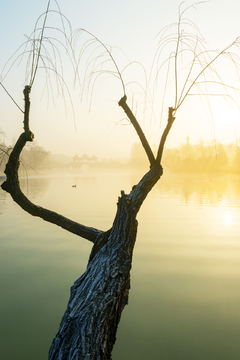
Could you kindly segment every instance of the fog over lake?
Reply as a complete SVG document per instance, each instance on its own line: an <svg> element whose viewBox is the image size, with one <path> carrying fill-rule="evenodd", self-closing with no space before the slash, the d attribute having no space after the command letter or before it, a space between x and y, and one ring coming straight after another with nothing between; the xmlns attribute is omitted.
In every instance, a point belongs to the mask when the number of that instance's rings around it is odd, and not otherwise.
<svg viewBox="0 0 240 360"><path fill-rule="evenodd" d="M113 353L113 360L181 360L238 360L240 356L239 336L240 330L240 176L228 174L182 174L166 172L145 201L138 215L138 234L134 252L129 303L123 312ZM56 226L45 222L26 213L12 201L11 197L0 189L0 286L1 290L0 305L0 358L6 360L47 359L47 353L65 310L73 282L85 271L92 244ZM121 189L128 193L140 179L144 172L127 170L99 171L87 168L68 172L50 171L21 179L22 189L34 203L52 210L81 223L104 230L110 228L116 212L116 205Z"/></svg>

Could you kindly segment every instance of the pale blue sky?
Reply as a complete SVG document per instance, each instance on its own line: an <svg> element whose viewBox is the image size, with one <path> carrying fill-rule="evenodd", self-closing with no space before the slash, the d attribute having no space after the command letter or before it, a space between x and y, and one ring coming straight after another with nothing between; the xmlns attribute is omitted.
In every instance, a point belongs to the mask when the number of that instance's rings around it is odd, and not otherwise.
<svg viewBox="0 0 240 360"><path fill-rule="evenodd" d="M78 93L73 95L76 115L76 133L70 109L67 120L65 116L61 99L57 99L55 108L44 99L40 102L42 88L33 87L31 117L32 129L39 144L54 152L65 152L70 155L81 154L85 152L103 157L128 156L133 141L138 141L131 127L113 126L124 117L122 112L117 103L122 95L121 88L118 83L105 81L99 93L99 98L95 98L89 116L85 100L81 105L77 97ZM59 0L59 4L63 12L71 22L73 28L84 28L97 36L102 42L121 48L131 61L135 60L141 62L149 72L157 43L154 38L164 26L177 21L179 1L172 0L164 1L150 0L146 1L128 0L117 1L113 0L71 0L65 1ZM239 22L240 4L238 0L214 0L197 6L196 10L192 9L187 15L201 30L211 48L222 49L240 35L240 26ZM23 34L31 34L36 20L41 13L45 11L47 1L26 0L20 1L13 0L10 2L2 1L0 17L1 21L0 44L1 48L0 69L19 46L26 40ZM172 132L169 137L167 145L172 146L183 142L188 134L192 142L196 142L201 137L208 139L213 139L211 120L203 118L203 113L194 102L193 109L190 105L181 110L177 117L177 121ZM1 111L0 126L6 133L9 142L21 132L22 120L22 114L7 96L0 87L0 105ZM216 140L224 142L235 141L236 135L240 137L240 121L236 112L229 114L227 109L222 109L221 114L217 114L214 123ZM21 65L12 69L3 83L18 103L22 106L22 88L24 84L24 70L27 64L23 61ZM159 119L157 114L156 124L148 118L139 119L145 128L151 143L156 143L160 135L159 130ZM142 73L140 69L127 72L126 81L142 81ZM56 26L54 22L54 16L50 16L48 26ZM43 72L38 72L38 82L43 76ZM187 1L182 6L187 6L193 3ZM122 58L119 54L119 64L122 65ZM171 102L166 106L174 106ZM51 6L56 7L53 1ZM225 118L220 119L223 113ZM228 69L224 68L225 74Z"/></svg>

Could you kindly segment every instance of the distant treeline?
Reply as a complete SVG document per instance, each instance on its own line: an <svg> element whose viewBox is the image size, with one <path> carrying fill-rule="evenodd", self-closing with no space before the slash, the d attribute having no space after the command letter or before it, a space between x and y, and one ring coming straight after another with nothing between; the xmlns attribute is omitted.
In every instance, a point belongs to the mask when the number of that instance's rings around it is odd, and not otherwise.
<svg viewBox="0 0 240 360"><path fill-rule="evenodd" d="M204 142L204 140L200 140L197 144L192 145L189 141L175 148L165 148L162 163L163 167L176 172L229 172L240 173L240 149L237 144L231 143L233 144L223 145L214 141L208 142ZM140 143L135 143L132 147L130 157L130 162L132 166L139 167L145 167L148 163L148 161Z"/></svg>
<svg viewBox="0 0 240 360"><path fill-rule="evenodd" d="M174 148L165 148L163 155L162 164L165 169L176 172L200 172L204 173L215 172L240 173L240 147L235 143L224 145L215 141L205 142L201 140L196 144L192 145L187 138L186 144L182 144L178 147ZM40 166L45 167L63 167L70 168L70 166L81 167L83 163L75 164L72 158L65 155L52 154L41 146L34 142L25 147L22 153L20 164L22 170L36 169ZM93 168L101 167L116 168L145 168L149 167L148 159L140 143L135 143L132 145L129 162L125 160L99 159L93 164L89 164ZM4 140L4 133L0 131L0 171L3 172L9 156L12 150L12 146L6 146ZM158 151L155 147L155 153Z"/></svg>

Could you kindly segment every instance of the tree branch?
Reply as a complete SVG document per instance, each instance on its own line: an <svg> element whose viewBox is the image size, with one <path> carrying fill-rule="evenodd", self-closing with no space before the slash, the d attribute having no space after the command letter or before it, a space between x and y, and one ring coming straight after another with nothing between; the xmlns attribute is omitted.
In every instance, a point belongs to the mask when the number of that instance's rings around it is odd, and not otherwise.
<svg viewBox="0 0 240 360"><path fill-rule="evenodd" d="M29 118L30 106L30 102L29 95L31 91L31 87L29 86L25 86L23 93L24 93L25 110L24 113L24 129L25 133L29 133L30 129L29 128ZM28 140L31 141L33 140Z"/></svg>
<svg viewBox="0 0 240 360"><path fill-rule="evenodd" d="M30 106L29 95L31 88L27 85L24 90L25 99L24 126L25 132L20 135L10 155L5 171L7 178L5 182L1 185L2 189L8 192L19 206L30 214L41 218L44 220L59 226L68 231L84 238L94 243L96 238L103 232L94 228L85 226L69 219L57 213L33 204L22 192L20 188L18 173L18 169L20 164L19 158L22 150L28 141L33 141L34 135L29 129L29 114Z"/></svg>
<svg viewBox="0 0 240 360"><path fill-rule="evenodd" d="M175 109L171 107L169 107L168 120L167 124L161 138L157 154L157 156L156 160L157 164L160 164L161 162L163 151L166 139L169 132L175 119L175 118L173 115L173 113Z"/></svg>
<svg viewBox="0 0 240 360"><path fill-rule="evenodd" d="M137 120L129 107L126 102L127 98L126 94L125 96L121 98L118 104L121 106L131 122L135 129L139 137L143 147L148 157L150 163L150 167L154 166L156 162L154 155L150 146Z"/></svg>

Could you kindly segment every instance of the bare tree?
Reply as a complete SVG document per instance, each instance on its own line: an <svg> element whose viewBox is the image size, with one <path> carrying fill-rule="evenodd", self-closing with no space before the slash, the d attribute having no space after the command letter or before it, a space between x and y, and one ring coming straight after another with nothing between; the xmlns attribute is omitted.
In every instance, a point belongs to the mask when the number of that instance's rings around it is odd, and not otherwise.
<svg viewBox="0 0 240 360"><path fill-rule="evenodd" d="M19 158L22 151L26 144L33 141L34 136L30 128L30 96L38 69L43 66L47 74L53 70L61 90L66 89L63 75L56 69L58 50L52 39L45 36L46 27L46 19L51 10L49 0L47 10L43 15L43 24L39 31L38 22L33 33L26 43L31 45L31 51L23 50L29 56L28 60L30 79L24 90L24 111L17 105L24 115L24 131L19 137L10 155L5 171L7 178L1 188L10 193L14 201L31 215L39 217L81 237L91 241L93 245L85 273L72 285L70 298L58 331L52 343L49 353L49 359L53 360L68 359L111 359L111 354L116 338L117 327L123 310L128 301L130 282L130 273L134 246L136 239L138 223L136 218L141 206L148 194L163 174L161 163L165 143L174 121L177 111L189 97L195 95L203 97L208 107L210 103L211 92L208 87L213 85L218 86L223 90L218 94L234 101L231 91L237 96L240 90L229 85L222 80L214 65L220 57L225 57L238 68L239 57L234 53L230 53L230 49L238 44L238 39L225 49L219 52L213 52L205 50L204 41L196 26L184 17L186 10L180 11L177 23L169 26L160 33L158 47L152 69L154 84L157 85L161 78L161 71L167 66L164 96L165 96L172 70L175 98L173 106L168 108L168 114L165 129L159 138L158 153L154 153L136 117L127 102L126 87L123 78L123 72L119 68L112 54L112 48L104 44L93 35L82 29L75 31L75 38L84 33L88 34L90 39L84 43L79 58L73 50L72 35L69 37L64 33L65 44L61 43L71 57L72 65L78 70L79 60L85 51L94 43L101 52L101 56L92 54L85 75L85 87L94 86L96 80L101 73L117 77L122 84L123 94L118 104L123 110L127 118L133 126L139 138L148 159L150 168L139 182L132 189L130 193L126 195L123 190L118 198L116 215L111 228L106 231L89 227L71 220L55 212L33 204L21 191L18 178ZM174 48L165 60L161 62L161 56L164 50L170 45ZM46 47L46 42L54 50L55 61L51 60ZM180 63L187 54L187 65L183 64L184 76L181 75ZM112 63L114 70L105 70L104 66ZM183 32L183 26L193 29L195 34L189 31ZM65 19L58 8L61 19ZM156 98L155 89L152 98Z"/></svg>

